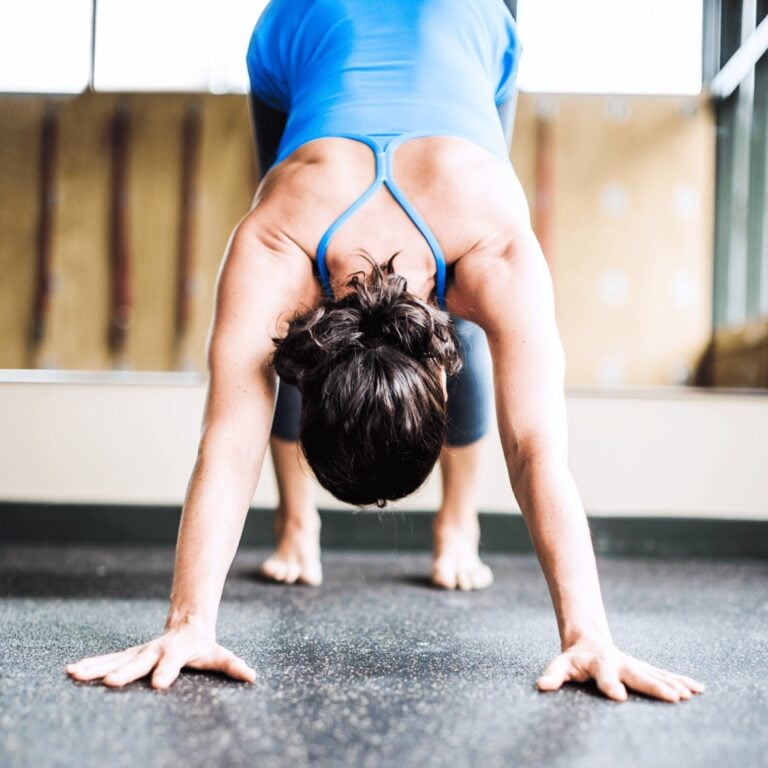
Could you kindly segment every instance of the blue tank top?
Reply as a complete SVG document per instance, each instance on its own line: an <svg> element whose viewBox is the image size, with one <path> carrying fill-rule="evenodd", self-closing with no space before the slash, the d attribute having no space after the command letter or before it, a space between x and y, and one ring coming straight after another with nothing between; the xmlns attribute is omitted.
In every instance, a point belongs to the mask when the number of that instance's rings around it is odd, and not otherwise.
<svg viewBox="0 0 768 768"><path fill-rule="evenodd" d="M360 198L334 222L318 244L317 269L326 291L331 292L325 260L328 243L338 227L382 185L386 186L424 236L437 264L436 291L439 305L444 307L445 263L443 252L428 226L401 193L392 177L392 154L405 139L437 135L457 136L470 140L506 162L509 155L497 109L512 93L521 49L513 18L501 0L271 0L256 24L246 56L252 94L288 116L275 163L280 162L305 143L323 137L341 137L362 141L370 147L376 160L376 179Z"/></svg>

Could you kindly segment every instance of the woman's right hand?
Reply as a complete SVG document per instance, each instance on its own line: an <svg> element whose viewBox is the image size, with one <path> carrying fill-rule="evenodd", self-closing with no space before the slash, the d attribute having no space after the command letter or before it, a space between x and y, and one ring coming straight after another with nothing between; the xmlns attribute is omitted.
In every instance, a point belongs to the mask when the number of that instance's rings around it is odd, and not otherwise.
<svg viewBox="0 0 768 768"><path fill-rule="evenodd" d="M178 628L168 629L159 637L147 643L129 648L124 651L86 658L66 666L65 671L76 681L89 681L100 679L103 684L109 687L120 687L151 674L151 686L156 689L167 689L176 679L183 668L220 672L234 679L253 683L256 673L246 662L217 643L209 635L190 625Z"/></svg>

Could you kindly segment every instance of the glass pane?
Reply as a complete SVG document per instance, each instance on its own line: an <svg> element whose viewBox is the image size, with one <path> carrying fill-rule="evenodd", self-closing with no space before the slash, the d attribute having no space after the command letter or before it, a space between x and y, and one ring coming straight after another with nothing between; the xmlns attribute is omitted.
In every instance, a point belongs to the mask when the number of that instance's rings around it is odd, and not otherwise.
<svg viewBox="0 0 768 768"><path fill-rule="evenodd" d="M189 91L244 92L248 89L245 56L249 37L266 0L165 0L161 3L151 0L99 0L97 13L95 83L96 90L123 91Z"/></svg>
<svg viewBox="0 0 768 768"><path fill-rule="evenodd" d="M697 94L701 89L702 0L645 0L641 3L626 0L518 0L518 28L524 48L518 82L521 89L534 92L646 94Z"/></svg>
<svg viewBox="0 0 768 768"><path fill-rule="evenodd" d="M5 0L0 7L0 93L80 93L88 84L90 73L92 0Z"/></svg>

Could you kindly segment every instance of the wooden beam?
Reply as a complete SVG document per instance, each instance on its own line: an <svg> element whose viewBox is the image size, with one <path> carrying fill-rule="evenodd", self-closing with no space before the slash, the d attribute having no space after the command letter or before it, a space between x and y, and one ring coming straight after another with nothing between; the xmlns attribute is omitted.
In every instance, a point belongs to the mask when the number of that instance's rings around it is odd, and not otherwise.
<svg viewBox="0 0 768 768"><path fill-rule="evenodd" d="M554 132L553 119L548 115L540 114L536 116L535 143L535 187L533 213L533 227L551 271L554 273L553 238L554 229L553 208L555 178L554 161Z"/></svg>
<svg viewBox="0 0 768 768"><path fill-rule="evenodd" d="M183 347L189 329L194 286L195 254L197 242L198 212L200 177L201 128L201 109L197 101L190 101L185 110L182 133L181 207L176 300L175 335L177 368L189 367L185 364Z"/></svg>
<svg viewBox="0 0 768 768"><path fill-rule="evenodd" d="M56 169L58 153L58 136L59 132L58 117L54 105L48 104L45 108L42 119L39 146L39 214L37 238L37 255L36 276L31 333L32 355L36 356L44 339L48 319L54 276L52 270L53 236L57 204L56 189Z"/></svg>
<svg viewBox="0 0 768 768"><path fill-rule="evenodd" d="M126 367L125 355L128 329L131 317L131 295L129 229L128 160L130 140L130 112L126 102L120 102L116 107L112 121L111 133L112 166L110 247L111 265L111 305L108 341L110 350L115 357L115 367Z"/></svg>

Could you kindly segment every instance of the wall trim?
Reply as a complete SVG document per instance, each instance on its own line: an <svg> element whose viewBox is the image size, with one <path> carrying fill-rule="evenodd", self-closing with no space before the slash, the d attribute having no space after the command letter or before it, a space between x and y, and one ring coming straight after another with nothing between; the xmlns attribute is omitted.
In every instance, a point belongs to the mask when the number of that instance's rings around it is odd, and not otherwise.
<svg viewBox="0 0 768 768"><path fill-rule="evenodd" d="M166 505L109 505L0 502L0 539L1 543L128 545L174 545L181 507ZM603 555L658 557L768 558L768 520L588 516L596 553ZM365 511L321 510L323 548L330 549L380 550L429 550L431 546L431 513L415 511ZM524 522L520 514L481 513L481 546L484 552L531 553L532 547ZM241 542L241 546L266 547L273 545L272 510L251 507Z"/></svg>

